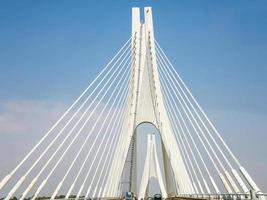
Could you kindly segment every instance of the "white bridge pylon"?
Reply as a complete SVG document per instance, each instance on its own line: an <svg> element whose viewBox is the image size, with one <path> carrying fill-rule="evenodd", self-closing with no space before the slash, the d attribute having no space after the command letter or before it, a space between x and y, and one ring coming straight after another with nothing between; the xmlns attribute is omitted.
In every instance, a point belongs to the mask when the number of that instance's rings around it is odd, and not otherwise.
<svg viewBox="0 0 267 200"><path fill-rule="evenodd" d="M148 134L147 139L147 152L144 167L143 173L140 186L138 199L144 199L148 196L148 192L149 180L153 177L157 179L159 184L160 189L162 194L162 197L165 198L167 197L166 187L163 180L163 177L161 172L157 154L156 145L155 135L153 134Z"/></svg>
<svg viewBox="0 0 267 200"><path fill-rule="evenodd" d="M119 188L120 181L126 160L127 154L134 137L136 139L135 131L137 126L144 122L150 122L158 129L162 140L163 148L163 159L167 191L168 195L175 194L177 193L176 185L183 188L183 193L194 193L194 189L185 166L171 126L163 100L160 84L156 59L156 58L153 23L152 20L152 9L149 7L145 7L144 12L144 23L141 23L140 18L140 12L139 8L132 8L132 15L132 70L134 75L132 79L133 87L131 96L128 100L128 105L130 105L130 112L127 118L126 118L119 143L124 147L116 149L115 156L119 160L114 160L110 170L107 186L112 185L114 186L106 192L105 196L114 196ZM137 194L136 179L136 166L137 162L136 155L134 155L131 183L131 191Z"/></svg>
<svg viewBox="0 0 267 200"><path fill-rule="evenodd" d="M248 192L250 188L257 192L261 192L259 188L244 168L240 164L220 135L208 118L174 68L157 42L154 37L154 33L151 7L144 7L144 19L141 23L139 8L132 8L132 63L131 68L133 75L131 79L131 92L127 104L130 109L130 111L125 119L118 143L123 146L117 148L114 155L115 159L111 166L104 191L104 196L115 196L120 187L120 180L122 177L127 155L132 147L132 158L130 178L130 190L138 195L136 184L137 168L136 146L137 138L136 129L138 125L144 122L152 123L159 131L162 142L163 161L167 195L170 196L174 194L219 193L222 185L227 193L233 193ZM216 179L213 178L212 173L207 164L209 161L216 171ZM243 178L241 178L239 174L233 167L232 160L237 165ZM200 150L200 148L204 149L206 160ZM192 133L195 133L198 139L193 138ZM196 144L197 139L202 146ZM227 166L231 172L231 176L227 170ZM219 184L218 179L222 181ZM248 182L244 183L243 179ZM232 161L227 157L231 157Z"/></svg>

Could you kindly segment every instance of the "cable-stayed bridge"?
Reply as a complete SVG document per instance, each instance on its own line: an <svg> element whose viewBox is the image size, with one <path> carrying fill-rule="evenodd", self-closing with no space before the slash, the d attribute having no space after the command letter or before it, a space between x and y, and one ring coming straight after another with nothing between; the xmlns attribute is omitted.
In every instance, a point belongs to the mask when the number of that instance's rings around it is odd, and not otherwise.
<svg viewBox="0 0 267 200"><path fill-rule="evenodd" d="M148 197L149 181L152 177L158 180L162 197L167 198L175 197L180 198L190 197L195 198L247 198L252 199L265 197L250 175L238 160L198 103L154 37L152 10L149 6L144 8L144 18L141 23L139 8L132 8L132 35L110 61L84 91L14 169L0 181L0 196L7 200L15 196L22 200L26 198L40 199L47 187L50 192L49 199L66 198L64 199L122 198L125 192L131 192L141 199ZM147 142L147 152L143 152L146 157L141 182L137 184L137 165L138 161L137 148L138 138L137 127L144 123L150 123L156 128L159 134L161 145L162 167L159 160L155 135L148 135Z"/></svg>

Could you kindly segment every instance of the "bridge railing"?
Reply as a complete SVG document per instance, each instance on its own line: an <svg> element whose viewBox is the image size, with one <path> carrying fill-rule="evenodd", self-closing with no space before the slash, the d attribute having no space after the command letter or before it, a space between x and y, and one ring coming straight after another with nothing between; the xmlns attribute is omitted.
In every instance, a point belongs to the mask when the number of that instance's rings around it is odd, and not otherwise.
<svg viewBox="0 0 267 200"><path fill-rule="evenodd" d="M176 197L181 198L197 199L222 200L258 200L256 199L263 200L267 200L267 194L265 193L261 193L257 194L253 192L249 192L251 193L245 193L231 194L227 193L223 194L182 194Z"/></svg>

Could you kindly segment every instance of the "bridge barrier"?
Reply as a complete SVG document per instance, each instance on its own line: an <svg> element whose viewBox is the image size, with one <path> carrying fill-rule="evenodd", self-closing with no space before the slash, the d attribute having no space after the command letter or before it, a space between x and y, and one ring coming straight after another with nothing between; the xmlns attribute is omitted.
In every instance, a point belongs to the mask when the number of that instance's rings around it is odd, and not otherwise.
<svg viewBox="0 0 267 200"><path fill-rule="evenodd" d="M202 200L200 199L207 200L267 200L267 194L265 193L258 193L258 194L252 191L249 192L251 193L235 193L231 194L227 193L223 194L185 194L177 196L166 198L169 200Z"/></svg>

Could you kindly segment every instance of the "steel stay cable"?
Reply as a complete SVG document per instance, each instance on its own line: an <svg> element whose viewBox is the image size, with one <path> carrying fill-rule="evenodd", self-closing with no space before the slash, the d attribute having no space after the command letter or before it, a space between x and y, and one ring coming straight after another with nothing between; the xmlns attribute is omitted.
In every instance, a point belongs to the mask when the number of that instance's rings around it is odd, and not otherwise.
<svg viewBox="0 0 267 200"><path fill-rule="evenodd" d="M78 175L75 180L70 189L69 189L67 194L66 197L67 198L70 194L74 186L74 183L77 181Z"/></svg>
<svg viewBox="0 0 267 200"><path fill-rule="evenodd" d="M199 150L189 130L187 126L185 126L189 135L192 142L202 162L209 176L210 178L211 176L211 175ZM190 118L188 114L180 100L177 97L177 99L179 102L189 121L192 126L193 130L194 128L195 133L197 133L198 138L201 139L198 134L198 132L195 127ZM182 119L182 114L181 114L179 109L177 107L177 110L184 124L184 125L186 124L183 118ZM215 167L217 167L215 163L213 163L215 168L215 170L216 168L219 175L219 169ZM203 146L206 151L209 156L209 153L205 147L206 146ZM214 182L213 185L216 191L217 186L214 186ZM203 141L201 140L200 140L202 144L203 145ZM164 75L166 76L166 74L162 71ZM169 83L170 84L171 84L168 79L167 79ZM209 158L212 158L210 155ZM171 97L173 96L171 95L170 95ZM195 161L195 158L193 157L194 159ZM204 176L201 177L204 178ZM193 153L191 154L193 155ZM168 87L167 88L168 90ZM174 99L173 100L174 102ZM200 171L200 168L199 169Z"/></svg>
<svg viewBox="0 0 267 200"><path fill-rule="evenodd" d="M230 149L221 136L213 124L209 119L203 110L194 97L184 82L176 71L171 63L164 52L159 45L157 41L155 42L160 51L163 55L167 61L169 65L171 67L178 78L179 79L186 90L187 92L193 100L195 104L196 104L198 108L201 112L202 114L208 122L222 143L225 147L228 152L239 167L241 167L241 165ZM227 158L224 157L224 158L229 166L231 168L232 168L230 163Z"/></svg>
<svg viewBox="0 0 267 200"><path fill-rule="evenodd" d="M91 145L91 146L87 154L86 160L87 159L91 152L91 151L93 148L99 136L99 134L102 130L104 127L104 125L106 121L107 120L109 115L112 110L112 108L117 100L118 97L120 93L122 87L121 87L116 95L115 99L113 101L111 108L109 109L108 114L106 114L104 121L101 126L100 131L99 129L96 137L94 140L93 145ZM123 80L122 85L123 87L123 83L124 83L126 79L121 78L117 85L116 86L116 87L113 91L110 97L110 98L113 97L114 93L116 92L117 86L119 86L120 85L122 80ZM102 147L102 143L104 140L105 136L107 132L108 131L106 131L100 145L99 146L97 153L95 155L94 161L95 159L96 158L100 148L101 145ZM124 76L126 71L125 71L122 77ZM111 122L110 120L109 125ZM107 127L106 130L108 129ZM66 173L65 176L67 175Z"/></svg>
<svg viewBox="0 0 267 200"><path fill-rule="evenodd" d="M174 129L175 129L175 133L177 141L178 141L178 145L184 148L181 148L182 154L185 155L184 152L185 150L187 159L186 159L184 155L184 159L191 163L190 165L196 178L197 179L198 179L195 171L190 158L182 139L180 136L179 132L184 130L183 129L181 126L179 119L176 118L177 121L178 119L178 126L176 122L175 123L174 115L169 106L169 102L170 103L165 97L165 95L163 95L163 97L164 105L165 105L167 109L166 108L169 118L170 116L171 123ZM191 170L189 172L192 180L194 180L192 175ZM162 84L161 85L164 87ZM188 164L187 165L188 167Z"/></svg>
<svg viewBox="0 0 267 200"><path fill-rule="evenodd" d="M202 180L206 180L205 179L200 167L199 166L196 158L195 157L193 152L188 141L187 142L187 143L189 147L191 154L192 155L198 170L202 178ZM162 83L163 92L168 99L170 103L171 101L168 96L167 94L168 87L164 85L166 85L166 82L165 81L162 77L163 83L162 81L163 85ZM199 157L201 158L203 164L206 169L209 175L209 171L208 168L205 167L206 165L196 145L195 146L195 147L199 153ZM202 193L204 193L202 186L201 187L200 182L198 182L198 184ZM177 109L178 112L181 117L180 112L175 104L176 109L174 109L173 105L172 107L172 103L171 106L174 111L175 110ZM188 133L190 134L189 130L187 128ZM173 101L173 99L172 95L170 95L172 99ZM171 92L169 91L168 91L169 94ZM176 118L178 119L177 115ZM160 75L161 77L161 72ZM185 124L184 120L183 121ZM167 89L165 89L166 87Z"/></svg>
<svg viewBox="0 0 267 200"><path fill-rule="evenodd" d="M232 158L238 166L242 174L245 178L246 180L253 189L257 191L261 191L257 185L247 172L241 165L230 149L221 136L213 124L207 116L190 91L179 75L176 71L164 52L163 51L159 45L160 44L157 44L160 50L163 54L169 65L184 87L199 110L206 120L221 142ZM222 155L224 159L230 168L232 173L241 187L243 191L248 192L248 189L239 175L236 171L231 165L229 161L214 138L210 132L208 132L209 135ZM232 186L236 192L239 192L239 190L230 176L226 170L225 174L231 183ZM184 92L179 83L175 78L176 81L180 88L181 88L182 92Z"/></svg>
<svg viewBox="0 0 267 200"><path fill-rule="evenodd" d="M128 90L127 98L126 96L125 101L123 105L124 111L122 112L122 116L120 117L118 125L115 130L114 132L118 133L117 134L116 138L117 137L118 137L120 132L121 132L122 127L122 123L120 127L119 124L123 122L125 119L127 111L129 107L129 105L127 105L128 101L127 101L129 97L132 86L132 80L131 82L133 75L134 77L134 71L131 78ZM107 174L107 169L111 168L109 167L111 163L111 159L110 159L107 164L107 166L103 180L102 185L100 188L102 187ZM104 165L101 172L101 175L99 176L102 176L102 172L104 169ZM99 182L99 180L97 184L96 188L98 186ZM106 164L106 159L104 164L105 166ZM115 148L111 151L114 152ZM115 143L114 141L114 148L115 147ZM108 156L109 157L111 158L112 157ZM111 154L110 150L109 151ZM99 192L100 194L100 191Z"/></svg>
<svg viewBox="0 0 267 200"><path fill-rule="evenodd" d="M214 165L215 168L219 175L220 171L215 162L213 159L213 158L210 154L207 148L206 147L206 146L199 134L195 127L194 123L191 120L185 108L184 107L184 106L180 100L176 94L175 96L179 102L182 108L190 122L194 130L197 134L197 135L203 146L209 156L211 160ZM164 71L165 70L162 70L163 74L167 77L168 76L170 78L167 73L167 76ZM168 81L170 80L168 79L167 79ZM170 79L171 81L173 80L171 79ZM188 111L189 113L191 112L189 111ZM172 85L170 82L169 83ZM163 67L162 69L164 69Z"/></svg>
<svg viewBox="0 0 267 200"><path fill-rule="evenodd" d="M112 163L112 159L111 159L112 157L110 157L110 158L105 171L105 175L102 177L104 177L102 183L102 188L104 184L108 177L107 178L108 172L108 168L109 170ZM100 196L104 196L103 193L104 195L104 191L105 193L107 189L109 192L110 188L104 188L103 192L102 190L102 195L98 195ZM120 133L122 133L121 130L122 132L122 128L123 126L121 125L120 129L118 130L118 139L120 135L119 134ZM116 157L115 152L115 147L113 150L113 160L114 160L115 155ZM126 116L126 111L124 114L123 120L125 120ZM129 107L127 109L129 112ZM121 145L119 148L121 149ZM118 140L117 143L115 144L118 144Z"/></svg>
<svg viewBox="0 0 267 200"><path fill-rule="evenodd" d="M176 86L171 76L167 70L168 69L162 69L165 70L176 91L180 97L189 113L199 130L211 151L214 156L216 161L218 162L230 184L231 187L230 188L227 182L221 173L219 173L219 175L223 182L228 192L231 193L233 188L236 193L239 193L239 189L234 181L230 175L226 170L220 159L219 159L217 154L215 150L213 148L199 123L196 119L191 110ZM192 106L191 102L188 103L190 104L192 108ZM215 164L215 163L212 159L213 164ZM205 149L206 151L206 147L203 146ZM200 138L198 134L199 140ZM202 140L201 138L201 142L202 144Z"/></svg>
<svg viewBox="0 0 267 200"><path fill-rule="evenodd" d="M103 172L105 169L106 163L107 165L108 158L111 158L112 152L114 152L116 141L116 140L118 137L119 133L117 129L120 127L118 125L113 132L115 133L112 138L111 144L108 149L107 152L108 152L107 156L106 156L104 161L103 166L101 169L100 175L99 176L99 180L98 178L97 183L95 187L98 188L98 186L101 180L100 177L102 177ZM119 125L122 121L123 117L123 109L121 109L126 107L122 107L119 112L121 113L120 118L118 123ZM100 190L98 191L102 190L102 186L100 186ZM126 103L126 99L125 98L124 104ZM112 147L112 151L111 149Z"/></svg>
<svg viewBox="0 0 267 200"><path fill-rule="evenodd" d="M74 188L74 185L80 174L85 163L89 157L90 154L92 149L93 149L93 147L95 143L96 142L94 142L87 154L87 155L83 163L83 164L78 173L76 176L74 184L72 185ZM97 152L95 154L95 158L97 157L99 150L102 145L103 142L105 138L105 136L104 136L101 142L98 147L99 147ZM56 195L56 193L54 193L51 198L52 199L54 199ZM94 141L96 141L97 140L99 135L97 135ZM64 177L61 182L62 182L66 179ZM99 129L98 133L102 132ZM76 198L78 198L78 195L76 195ZM103 126L101 127L103 127L105 123L103 123ZM113 121L108 122L110 123ZM109 114L106 115L109 116ZM114 118L110 119L113 120L113 119ZM107 127L106 130L108 130ZM108 140L107 143L109 140L108 138ZM67 175L66 173L65 176ZM56 191L58 191L57 189ZM111 112L111 109L110 110ZM101 129L102 131L102 128ZM103 155L103 152L102 153Z"/></svg>
<svg viewBox="0 0 267 200"><path fill-rule="evenodd" d="M120 68L119 72L118 73L108 86L108 87L104 93L104 94L101 98L97 104L91 112L89 116L83 124L82 126L77 133L75 137L75 139L76 139L83 129L93 114L94 112L100 104L100 103L107 93L109 89L114 82L117 78L119 74L123 68ZM101 88L101 93L103 89L104 90L105 87L113 76L113 75L109 78L108 82L106 82L104 87ZM39 187L44 185L46 183L47 179L45 179ZM89 106L86 111L83 113L83 117L86 114L89 108ZM54 172L55 168L55 166L53 169L48 176L51 176L53 170ZM65 150L65 154L66 153L68 149L69 149L71 145L69 145L67 149ZM118 65L120 66L124 60ZM94 98L97 99L99 95ZM60 164L59 163L58 161L56 165ZM114 75L116 71L114 71L113 73ZM75 141L73 140L71 144ZM39 192L37 189L37 193ZM70 130L72 131L75 129ZM63 157L65 155L64 153ZM36 194L35 196L37 196Z"/></svg>
<svg viewBox="0 0 267 200"><path fill-rule="evenodd" d="M228 160L222 151L220 147L216 141L211 134L209 130L201 118L191 102L181 87L178 81L177 81L172 73L171 69L167 66L168 64L164 61L167 67L166 68L167 73L169 74L169 72L171 73L170 77L172 80L171 76L175 80L178 85L178 86L184 95L189 104L198 118L198 121L192 113L183 97L174 83L173 84L175 88L178 93L193 119L201 133L203 138L204 138L209 147L223 171L231 186L234 190L237 193L241 192L240 191L234 180L233 180L231 176L226 170L213 147L210 142L202 128L200 127L199 122L200 121L202 125L207 132L210 137L222 156L229 166L232 172L238 183L245 192L247 189L242 180L236 172L232 167ZM227 191L231 193L232 191L230 187L228 187L228 185L225 181L225 185L227 189ZM224 179L223 176L222 179ZM222 176L224 175L219 175Z"/></svg>
<svg viewBox="0 0 267 200"><path fill-rule="evenodd" d="M164 97L164 101L172 123L175 124L176 135L178 143L178 145L182 147L181 149L183 156L185 151L186 156L192 170L197 183L199 180L190 157L186 147L180 134L178 128L178 126L183 133L184 131L180 123L180 121L176 116L176 120L178 120L179 126L175 122L173 111L172 113L168 104L171 102L168 102ZM193 182L193 186L196 187L194 184L195 181L194 180L193 176L191 172L191 170L189 170L189 173ZM198 189L196 188L195 187L196 193L198 193ZM186 164L188 167L188 163L186 163ZM184 148L184 152L183 150Z"/></svg>
<svg viewBox="0 0 267 200"><path fill-rule="evenodd" d="M187 111L184 107L184 106L181 102L179 98L177 98L182 108L191 124L195 132L199 139L207 154L216 170L219 175L220 178L223 183L223 184L228 192L228 193L232 193L232 189L229 185L222 173L220 173L220 172L209 151L208 151L206 146L199 134L196 130L195 126L192 122L189 116L188 115ZM217 191L216 189L217 187L212 177L210 175L210 180L212 183L216 191ZM163 69L164 76L165 75L166 77L166 75ZM168 83L172 85L170 82ZM171 79L170 79L171 81L173 80ZM231 186L233 186L232 183ZM193 117L192 114L191 116ZM178 90L177 92L179 92ZM178 97L177 95L176 97ZM187 106L186 104L185 106ZM230 180L229 178L228 180ZM190 113L190 110L189 111Z"/></svg>
<svg viewBox="0 0 267 200"><path fill-rule="evenodd" d="M93 178L91 178L91 180L85 196L86 197L88 197L90 192L91 192L92 186L93 182L95 182L96 175L98 171L98 169L100 166L100 162L98 162L98 164L96 168L95 172L93 176ZM94 196L96 192L97 187L98 189L98 184L101 178L103 170L104 170L104 166L101 169L101 171L98 178L97 182L97 186L96 184L94 192L92 195ZM108 155L106 155L105 160L106 161L109 156L110 152L111 151L108 151ZM113 133L112 142L116 143L114 141L114 139L115 133L114 135ZM115 126L113 126L111 131L109 132L115 132L113 131ZM100 161L102 161L103 157L104 156L101 156ZM87 179L83 182L86 183L88 179ZM106 150L106 146L105 144L105 148L104 152ZM120 113L121 111L123 109L120 109ZM110 145L109 150L111 146L112 145ZM102 164L104 165L106 164Z"/></svg>
<svg viewBox="0 0 267 200"><path fill-rule="evenodd" d="M131 36L127 41L115 55L110 61L104 68L97 76L82 93L73 103L63 114L57 121L45 134L39 141L31 150L22 160L13 170L13 171L5 176L0 183L0 191L10 179L12 176L24 163L32 154L39 146L50 134L55 128L64 118L70 111L78 102L91 87L104 72L122 50L128 44L131 39Z"/></svg>
<svg viewBox="0 0 267 200"><path fill-rule="evenodd" d="M196 149L198 155L204 167L210 178L214 188L217 192L219 191L217 186L213 180L213 179L211 175L201 154L192 136L184 119L183 118L181 113L179 109L177 108L179 110L177 110L185 128L186 129L191 140L195 149ZM196 158L194 154L190 144L185 133L183 131L182 133L183 137L184 137L191 154L196 164L198 169L200 172L201 175L202 173L199 166ZM179 120L179 119L176 115L177 120ZM202 177L203 178L204 178L203 174ZM177 107L176 104L175 107ZM199 181L198 184L200 184Z"/></svg>
<svg viewBox="0 0 267 200"><path fill-rule="evenodd" d="M192 117L192 118L196 124L198 128L202 134L202 135L206 141L208 145L213 153L217 161L223 170L223 171L227 171L226 170L222 163L218 157L216 152L214 150L212 146L205 135L204 131L203 130L199 125L199 124L192 113L188 106L186 106L189 112ZM188 101L190 106L191 106L198 117L199 119L202 123L204 127L207 131L208 133L209 131L205 125L196 111L186 95L185 95ZM182 96L180 92L178 92L178 88L175 86L178 93L182 100L185 105L187 105L186 102ZM220 151L220 146L219 148L216 142L215 140L215 144ZM167 74L168 73L167 69L165 69ZM170 76L168 77L171 77L171 75L169 74ZM221 153L223 154L222 151Z"/></svg>
<svg viewBox="0 0 267 200"><path fill-rule="evenodd" d="M102 89L96 96L93 100L91 104L89 105L84 113L76 123L72 129L67 135L62 142L60 146L58 146L56 150L46 163L45 165L39 172L33 180L26 189L23 194L21 198L22 199L25 197L31 188L36 182L38 178L48 165L65 142L79 123L88 110L89 110L95 101L102 91ZM48 145L46 149L42 154L36 161L24 176L27 176L33 168L39 161L46 152L56 140L59 136L65 129L72 120L82 108L88 101L92 95L93 95L97 88L101 85L104 80L104 79L102 79L93 91L87 98L75 113L70 119L67 123L61 130L59 133L58 137L55 137L52 142ZM111 76L107 81L104 86L104 88L111 79L111 77L113 77L115 72L119 69L120 65L115 69L115 70ZM107 73L104 77L105 78L107 75L115 65L113 65L112 67ZM115 64L119 61L120 58L114 63ZM125 53L124 51L122 55Z"/></svg>
<svg viewBox="0 0 267 200"><path fill-rule="evenodd" d="M184 148L185 148L183 143L182 145L180 138L178 138L178 133L175 133L176 138L177 141L180 148L181 153L184 161L185 163L186 168L189 173L189 176L191 181L193 185L193 189L197 194L198 192L197 188L195 188L194 183L195 182L192 174L193 168L192 163L190 163L189 159L190 159L187 153ZM166 109L167 107L167 112L169 116L170 120L172 124L175 124L174 126L172 125L174 130L176 131L174 132L181 131L179 130L178 129L177 124L176 124L173 122L173 118L172 114L168 111L168 104L167 106L165 102ZM196 180L198 180L197 177ZM195 177L195 174L194 175Z"/></svg>
<svg viewBox="0 0 267 200"><path fill-rule="evenodd" d="M107 104L106 104L104 109L102 111L99 115L98 118L90 132L87 136L82 145L79 151L76 155L74 159L68 169L63 178L56 189L51 198L52 199L54 198L57 192L60 188L64 181L67 176L75 163L85 145L91 134L95 128L96 125L100 118L104 112L105 107L106 109ZM116 86L114 90L115 92L115 90L122 79L122 78L125 74L126 71L124 71L122 75L122 77L120 77L120 79ZM107 92L112 84L114 83L114 80L116 80L121 71L120 69L120 72L118 73L116 77L109 86L109 88L105 91ZM101 102L103 98L99 101L100 102ZM110 96L109 101L111 98ZM124 65L123 67L121 69L123 69ZM112 95L114 93L113 91ZM91 147L90 149L92 149ZM96 138L95 139L96 141Z"/></svg>
<svg viewBox="0 0 267 200"><path fill-rule="evenodd" d="M106 169L105 174L103 179L102 186L103 188L103 184L105 183L105 180L107 180L107 174L108 170L107 169L110 169L112 159L110 157L109 162ZM128 104L125 110L123 116L123 121L121 122L124 122L126 118L128 112L130 108L130 104ZM123 123L119 128L121 128L118 131L118 133L121 133L123 127ZM113 156L115 157L116 155L114 153L115 153L115 149L114 147L113 152ZM130 92L131 90L132 86L133 88L133 83L132 85L131 83L129 90ZM105 191L105 189L108 190L105 187L103 192L102 190L102 195L98 195L101 196L102 196ZM129 93L127 99L128 100L129 96L130 98L131 93ZM119 140L119 138L120 134L119 136L118 134L118 139L117 144ZM121 149L121 145L119 148ZM134 77L134 72L133 75ZM132 83L132 81L130 82ZM126 102L128 103L128 101Z"/></svg>
<svg viewBox="0 0 267 200"><path fill-rule="evenodd" d="M179 114L179 115L181 118L185 127L186 127L188 133L191 134L188 128L188 127L185 122L179 109L178 108L177 104L176 104L174 99L172 95L165 95L168 97L170 96L172 100L172 101L174 104L176 109L174 110L177 110ZM211 175L204 161L202 156L201 156L200 152L197 147L197 145L195 145L195 147L197 151L198 152L203 164L206 169L207 172L210 177ZM170 94L170 90L168 89L167 84L165 80L165 79L162 78L164 86L165 84L166 86L163 88L167 88L168 93ZM202 174L202 178L204 178L203 174L200 169L200 167L198 167L200 174ZM159 65L160 67L160 71L162 71L162 67L163 66ZM194 155L193 151L191 151L191 154ZM177 120L179 119L177 115L176 116ZM160 76L162 76L161 74L163 73L160 73ZM171 103L170 97L169 100ZM194 141L193 139L192 137L192 141ZM189 142L188 145L189 146L190 146ZM173 109L175 108L173 107L172 107ZM197 160L195 159L194 159L195 161ZM168 79L167 80L168 82Z"/></svg>
<svg viewBox="0 0 267 200"><path fill-rule="evenodd" d="M120 64L115 70L99 92L94 98L90 105L89 105L80 118L75 124L64 139L53 154L46 163L33 180L26 189L23 194L21 198L22 200L24 196L25 197L31 188L36 182L38 178L48 165L66 141L80 122L87 112L91 107L93 105L97 98L101 93L103 89L108 83L114 75L115 73L119 68L122 62ZM55 141L56 138L53 139L55 140L53 140L42 154L35 162L32 166L24 176L28 176L27 175L38 162L44 154ZM101 80L96 87L93 92L97 89L102 82L104 80ZM88 96L88 97L82 106L87 102L91 95ZM11 191L10 194L7 196L12 196L12 195ZM78 111L82 108L80 107L77 111ZM71 119L70 120L67 124L70 123ZM67 126L63 127L65 129L66 127ZM75 116L77 113L76 111ZM118 61L114 62L117 63L117 62ZM109 70L108 74L110 72ZM114 67L113 65L112 68ZM93 94L92 92L91 94ZM62 133L61 131L60 133ZM106 78L106 75L105 76Z"/></svg>
<svg viewBox="0 0 267 200"><path fill-rule="evenodd" d="M123 98L126 102L126 98L128 93L128 87L126 87L124 93L125 91L125 95L122 96L125 98ZM100 161L99 161L97 166L95 172L98 170L101 159L102 161L102 157L101 155ZM91 180L91 184L93 183L96 175L96 172ZM114 123L110 131L111 132L113 132L115 127L115 125ZM106 148L107 142L103 151L104 152ZM121 107L119 112L121 112L123 107ZM100 175L98 180L97 182L99 182L101 175ZM98 183L97 183L96 187L95 188L99 187L98 186ZM129 77L132 77L133 74L129 74L132 75ZM116 122L117 120L117 116L115 120ZM104 170L101 170L101 174L102 174L102 171ZM119 125L119 124L120 123L116 124ZM90 193L88 192L87 192L88 194ZM132 71L131 73L133 73ZM101 168L103 169L103 167ZM94 193L96 193L95 191Z"/></svg>
<svg viewBox="0 0 267 200"><path fill-rule="evenodd" d="M86 175L86 179L85 177L84 181L82 185L86 185L85 184L88 179L90 173L93 165L95 163L92 163L89 170L88 171ZM88 190L87 188L87 192L85 196L87 197L89 195L89 191L91 187L92 181L91 184L90 183ZM94 174L94 176L95 176L95 175Z"/></svg>
<svg viewBox="0 0 267 200"><path fill-rule="evenodd" d="M173 124L175 125L176 135L178 137L177 139L179 140L179 144L181 147L181 143L185 152L186 152L187 158L193 171L194 177L195 175L196 180L198 180L197 175L194 168L190 157L186 147L180 133L181 132L179 131L184 132L184 130L180 122L179 117L178 119L176 113L173 113L170 108L169 103L170 103L169 101L164 99L166 107L167 107L167 110L171 118ZM177 120L178 124L177 126L177 123L175 121L175 119ZM193 177L192 179L194 180Z"/></svg>
<svg viewBox="0 0 267 200"><path fill-rule="evenodd" d="M86 180L87 180L88 177L90 172L93 165L93 163L91 163L89 170L88 170L83 183L82 182L82 187L84 185ZM107 119L106 117L105 121ZM113 92L114 94L114 91ZM103 124L104 124L104 123L103 122ZM81 190L81 189L80 188L80 190Z"/></svg>
<svg viewBox="0 0 267 200"><path fill-rule="evenodd" d="M194 160L198 170L202 178L202 180L206 189L208 190L210 189L207 189L206 185L205 184L205 179L203 174L201 170L195 157L193 155L193 158ZM201 181L200 183L199 179L197 179L197 182L200 189L201 193L204 193L203 187L201 185ZM191 154L194 155L192 151L191 149ZM163 92L166 93L166 91Z"/></svg>
<svg viewBox="0 0 267 200"><path fill-rule="evenodd" d="M87 156L84 161L81 168L80 169L75 178L75 179L72 184L69 190L68 191L67 196L66 194L66 198L68 198L70 194L72 191L72 190L76 183L80 174L83 169L83 167L87 161L88 157L89 156ZM119 114L120 113L116 114L119 115ZM89 155L88 153L87 155Z"/></svg>
<svg viewBox="0 0 267 200"><path fill-rule="evenodd" d="M104 188L107 190L104 192L108 192L108 193L113 191L114 185L110 185L110 187L108 188ZM118 152L122 152L120 151L124 150L125 146L124 148L125 145L120 145L118 151ZM119 154L115 154L114 157L116 157L112 160L118 160L118 158ZM125 126L123 126L121 126L120 128L120 132L121 134L124 127ZM130 111L131 107L131 102L128 106L128 111ZM118 174L118 169L116 168L115 170L117 171L113 172L114 174ZM124 120L126 119L128 113L125 113ZM118 140L118 142L122 140L120 140L121 138L121 136ZM112 163L113 162L109 163L112 164ZM109 177L105 178L108 179L108 178Z"/></svg>
<svg viewBox="0 0 267 200"><path fill-rule="evenodd" d="M119 167L121 166L117 165L121 162L116 162L115 164L116 168L115 166L114 169L115 171L111 174L115 174L112 176L117 179L119 179L120 176L121 178L121 175L118 175L119 171ZM123 144L122 144L118 150L120 153L125 151L127 147ZM112 192L114 189L114 184L109 188L108 192ZM116 156L115 160L118 160L123 159L118 157L119 155L119 154L118 152L117 154L117 158ZM120 136L119 141L124 141L123 136L122 134L121 137ZM136 75L138 76L138 74L133 74ZM132 96L133 94L133 93L131 94ZM134 87L133 84L132 86ZM135 93L136 91L133 92ZM127 126L129 125L128 123ZM132 105L132 102L131 103ZM130 114L131 116L131 113Z"/></svg>

